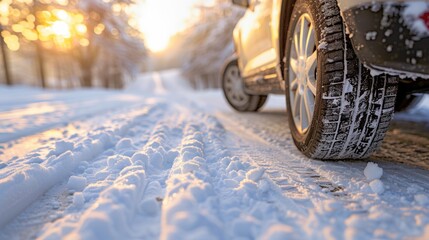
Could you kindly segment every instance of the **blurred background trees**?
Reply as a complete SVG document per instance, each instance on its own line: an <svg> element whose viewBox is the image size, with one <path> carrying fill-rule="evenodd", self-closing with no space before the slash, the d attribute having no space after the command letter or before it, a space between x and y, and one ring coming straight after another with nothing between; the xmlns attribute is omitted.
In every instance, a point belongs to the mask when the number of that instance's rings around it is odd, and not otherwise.
<svg viewBox="0 0 429 240"><path fill-rule="evenodd" d="M1 57L0 84L21 84L54 88L96 87L113 88L121 88L143 71L159 70L171 68L180 68L192 87L199 89L220 87L220 72L225 60L233 53L232 33L235 25L244 13L245 9L233 6L230 0L188 0L181 2L177 0L0 0L0 51ZM151 49L147 51L143 38Z"/></svg>
<svg viewBox="0 0 429 240"><path fill-rule="evenodd" d="M130 13L130 6L135 3L131 0L1 0L0 5L1 47L3 66L1 74L4 83L27 84L59 88L82 87L90 87L97 86L111 88L121 88L125 82L133 78L141 69L142 64L147 57L146 50L140 33L137 29Z"/></svg>
<svg viewBox="0 0 429 240"><path fill-rule="evenodd" d="M227 58L233 54L234 50L232 35L233 30L236 24L244 13L245 9L239 7L233 6L230 0L215 0L210 4L204 4L204 2L195 5L195 8L198 13L190 23L189 27L173 36L170 41L170 45L168 49L154 55L155 60L154 69L174 68L175 67L181 68L183 73L190 83L195 89L216 88L220 88L220 77L222 67Z"/></svg>
<svg viewBox="0 0 429 240"><path fill-rule="evenodd" d="M186 43L193 43L188 46L185 60L182 66L184 75L190 80L192 86L197 89L206 88L220 88L220 79L221 69L226 59L232 55L234 51L234 47L232 39L233 30L236 24L243 14L245 9L238 8L232 5L230 1L218 0L216 4L212 6L199 6L201 13L199 21L185 33Z"/></svg>

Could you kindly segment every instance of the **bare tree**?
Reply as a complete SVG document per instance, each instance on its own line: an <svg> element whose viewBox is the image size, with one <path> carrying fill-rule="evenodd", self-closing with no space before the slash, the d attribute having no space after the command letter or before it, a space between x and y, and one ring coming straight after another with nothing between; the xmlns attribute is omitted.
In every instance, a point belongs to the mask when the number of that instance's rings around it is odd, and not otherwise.
<svg viewBox="0 0 429 240"><path fill-rule="evenodd" d="M12 80L10 72L8 59L7 52L3 36L0 34L0 45L2 56L3 66L3 70L5 79L5 83L8 85L12 85ZM0 24L0 33L1 33L3 29L3 28Z"/></svg>

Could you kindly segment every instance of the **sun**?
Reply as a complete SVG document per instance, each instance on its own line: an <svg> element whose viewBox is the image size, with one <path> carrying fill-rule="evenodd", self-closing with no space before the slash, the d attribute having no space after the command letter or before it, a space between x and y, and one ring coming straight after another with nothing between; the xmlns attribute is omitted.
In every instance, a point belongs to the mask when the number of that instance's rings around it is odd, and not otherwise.
<svg viewBox="0 0 429 240"><path fill-rule="evenodd" d="M52 23L51 28L52 33L56 35L57 36L64 38L70 38L71 36L70 26L68 23L61 20L57 20Z"/></svg>
<svg viewBox="0 0 429 240"><path fill-rule="evenodd" d="M137 8L136 16L138 16L138 21L140 29L144 33L146 46L153 52L160 52L166 49L169 45L172 36L186 28L189 23L189 19L191 19L194 13L194 8L195 4L202 3L213 2L209 0L148 0L139 5Z"/></svg>

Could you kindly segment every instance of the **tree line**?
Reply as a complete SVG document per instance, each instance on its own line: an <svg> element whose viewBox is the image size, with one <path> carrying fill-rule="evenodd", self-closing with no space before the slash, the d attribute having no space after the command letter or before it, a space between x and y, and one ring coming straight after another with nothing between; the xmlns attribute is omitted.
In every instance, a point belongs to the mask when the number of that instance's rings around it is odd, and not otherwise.
<svg viewBox="0 0 429 240"><path fill-rule="evenodd" d="M134 4L133 0L1 0L0 5L0 44L3 67L3 83L10 85L22 82L33 69L33 77L39 86L46 87L58 86L59 81L63 87L90 87L97 86L109 88L121 88L126 80L132 78L138 73L147 56L141 33L137 30L135 22L131 15L130 7ZM11 61L13 55L15 62ZM25 63L20 65L20 61Z"/></svg>

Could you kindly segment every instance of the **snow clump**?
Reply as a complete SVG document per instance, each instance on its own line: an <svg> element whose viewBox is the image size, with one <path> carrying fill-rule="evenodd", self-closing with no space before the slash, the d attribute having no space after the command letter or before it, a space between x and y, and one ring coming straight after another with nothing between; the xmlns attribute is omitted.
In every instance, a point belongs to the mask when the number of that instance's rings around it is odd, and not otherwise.
<svg viewBox="0 0 429 240"><path fill-rule="evenodd" d="M372 181L369 184L369 185L374 193L378 194L382 194L383 193L385 189L384 190L384 185L382 181L378 179L376 179Z"/></svg>
<svg viewBox="0 0 429 240"><path fill-rule="evenodd" d="M369 162L364 170L364 174L368 181L370 181L369 185L373 192L377 194L382 194L385 190L383 182L379 179L382 177L383 173L383 169L378 166L378 164L371 162Z"/></svg>
<svg viewBox="0 0 429 240"><path fill-rule="evenodd" d="M425 21L426 16L425 15L429 10L429 4L423 1L418 1L420 2L415 2L407 3L402 13L402 16L406 25L410 28L413 33L418 35L420 37L426 37L429 35L429 31Z"/></svg>
<svg viewBox="0 0 429 240"><path fill-rule="evenodd" d="M52 151L53 154L58 156L59 155L69 150L73 150L74 146L73 142L65 141L62 140L60 141L55 142L55 150Z"/></svg>
<svg viewBox="0 0 429 240"><path fill-rule="evenodd" d="M73 194L73 206L77 208L81 208L84 204L85 203L85 199L83 193L81 192L77 192Z"/></svg>
<svg viewBox="0 0 429 240"><path fill-rule="evenodd" d="M328 45L329 44L325 41L320 41L318 47L317 46L318 50L323 50L327 49Z"/></svg>
<svg viewBox="0 0 429 240"><path fill-rule="evenodd" d="M364 174L368 181L373 181L371 180L379 179L382 177L383 173L383 169L378 166L378 164L372 162L368 162L368 163L365 169L364 170Z"/></svg>
<svg viewBox="0 0 429 240"><path fill-rule="evenodd" d="M87 183L87 179L84 177L75 176L71 176L67 184L68 188L72 190L78 191L82 191L86 187Z"/></svg>

